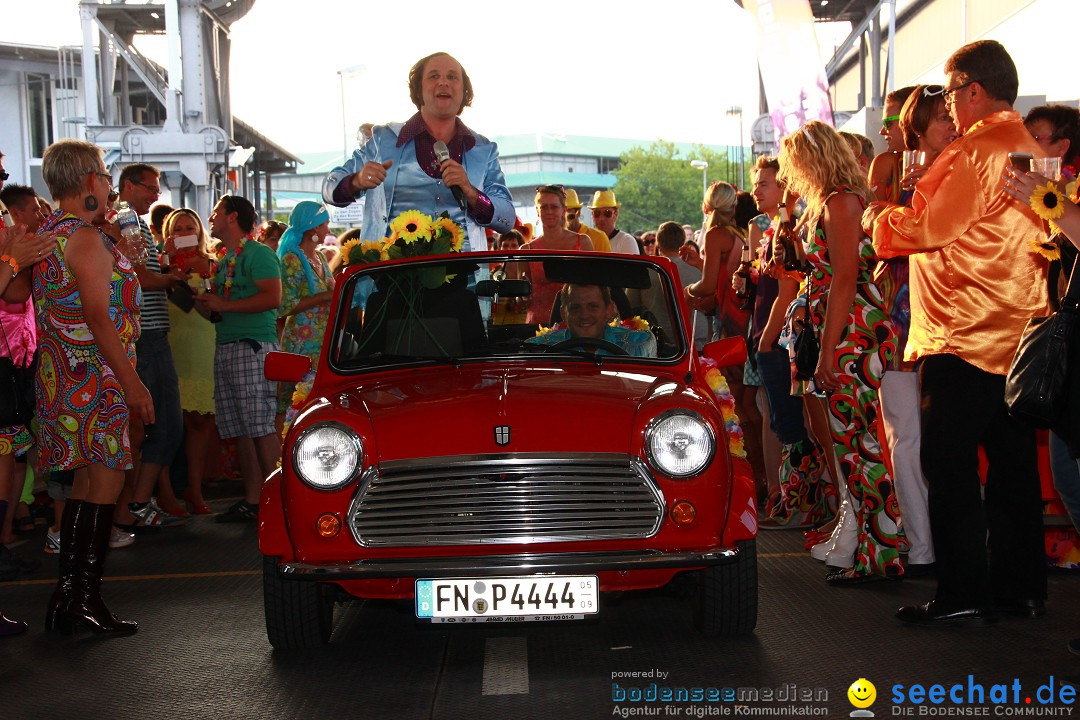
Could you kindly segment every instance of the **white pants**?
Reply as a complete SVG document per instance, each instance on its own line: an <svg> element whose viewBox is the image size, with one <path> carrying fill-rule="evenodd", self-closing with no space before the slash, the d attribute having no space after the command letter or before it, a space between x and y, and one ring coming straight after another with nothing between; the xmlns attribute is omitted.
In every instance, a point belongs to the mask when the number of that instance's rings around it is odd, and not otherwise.
<svg viewBox="0 0 1080 720"><path fill-rule="evenodd" d="M927 483L922 471L920 457L921 432L920 415L920 398L917 373L890 370L884 373L879 391L880 409L892 462L894 490L896 494L904 531L910 547L907 562L915 564L929 564L935 561L928 511Z"/></svg>

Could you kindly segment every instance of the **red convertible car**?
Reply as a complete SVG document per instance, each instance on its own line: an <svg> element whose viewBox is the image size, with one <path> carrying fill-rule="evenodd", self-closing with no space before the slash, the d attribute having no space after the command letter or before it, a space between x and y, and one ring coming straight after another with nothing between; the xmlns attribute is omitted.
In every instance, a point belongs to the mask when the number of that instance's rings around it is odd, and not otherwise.
<svg viewBox="0 0 1080 720"><path fill-rule="evenodd" d="M752 632L757 616L756 514L754 483L723 401L725 385L715 368L743 363L746 350L741 338L710 343L698 354L675 266L664 258L536 251L512 253L472 253L374 263L347 270L338 283L323 352L312 381L306 357L273 353L265 365L268 378L302 384L293 399L297 412L284 440L282 466L263 485L259 525L267 634L274 648L316 647L330 639L335 601L349 598L412 599L418 621L435 623L553 621L585 618L604 611L605 592L663 587L681 573L692 575L694 620L701 632L720 636Z"/></svg>

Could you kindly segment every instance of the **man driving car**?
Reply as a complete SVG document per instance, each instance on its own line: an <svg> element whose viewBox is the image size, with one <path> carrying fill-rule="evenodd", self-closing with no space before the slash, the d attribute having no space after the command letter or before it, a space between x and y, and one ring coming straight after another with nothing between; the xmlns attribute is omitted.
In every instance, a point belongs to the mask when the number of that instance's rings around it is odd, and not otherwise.
<svg viewBox="0 0 1080 720"><path fill-rule="evenodd" d="M563 343L568 347L580 347L586 349L597 349L600 354L619 354L601 345L614 345L628 355L636 357L657 357L656 339L648 330L634 330L609 323L616 314L609 287L596 285L567 283L560 291L558 296L567 328L553 330L528 340L527 342L552 346Z"/></svg>

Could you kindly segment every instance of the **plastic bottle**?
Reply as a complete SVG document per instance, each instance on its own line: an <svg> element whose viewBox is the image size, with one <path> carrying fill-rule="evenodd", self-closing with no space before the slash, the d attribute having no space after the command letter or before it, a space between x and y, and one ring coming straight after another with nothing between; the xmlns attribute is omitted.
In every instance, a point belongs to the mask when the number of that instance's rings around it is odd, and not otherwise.
<svg viewBox="0 0 1080 720"><path fill-rule="evenodd" d="M148 250L140 227L137 213L125 200L119 203L116 218L122 240L121 245L121 252L132 262L136 264L144 264L148 257Z"/></svg>

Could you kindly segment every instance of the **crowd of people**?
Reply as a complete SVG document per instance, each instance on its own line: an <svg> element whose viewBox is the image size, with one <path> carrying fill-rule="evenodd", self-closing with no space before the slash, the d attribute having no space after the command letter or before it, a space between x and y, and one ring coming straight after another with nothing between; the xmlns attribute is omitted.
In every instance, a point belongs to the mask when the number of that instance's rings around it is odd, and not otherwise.
<svg viewBox="0 0 1080 720"><path fill-rule="evenodd" d="M449 216L465 229L466 252L485 249L587 251L662 256L673 262L693 318L695 349L716 338L745 337L750 351L746 366L726 368L759 490L760 529L804 529L811 557L824 562L829 585L851 587L936 572L938 591L927 604L899 609L898 619L923 625L991 621L999 611L1033 617L1043 614L1046 591L1034 430L1007 414L1003 380L1027 320L1047 314L1071 272L1080 238L1080 208L1062 201L1051 238L1035 188L1076 178L1080 153L1080 110L1061 106L1036 107L1023 119L1012 108L1019 87L1015 67L1002 45L982 40L959 49L946 63L946 84L905 87L887 96L881 131L889 149L875 157L871 140L815 121L781 140L778 156L757 158L748 191L717 181L703 195L701 230L671 221L634 235L619 228L620 205L613 190L597 190L589 206L593 227L582 223L583 204L574 190L552 185L536 188L537 234L516 220L494 145L465 126L458 117L474 96L469 76L455 59L441 52L421 59L410 72L408 88L418 112L405 123L371 127L355 155L325 178L323 199L337 207L365 197L360 239L379 239L402 208ZM295 387L265 380L266 353L280 348L319 361L340 261L324 203L298 202L286 223L259 220L252 204L235 194L222 196L205 222L194 210L159 204L160 172L144 163L124 166L115 186L99 147L64 139L46 150L41 169L52 205L27 186L7 184L0 193L6 212L0 243L0 355L35 371L35 420L0 428L0 580L40 565L10 552L26 478L44 478L56 512L44 550L59 557L59 580L47 609L46 629L128 635L138 624L112 615L101 599L101 576L108 549L131 545L137 530L178 524L189 514L210 514L202 489L214 436L234 441L244 496L216 518L225 523L257 520L260 485L278 462L283 421ZM547 325L557 296L565 312L613 314L616 305L604 286L569 287L536 276L538 263L518 263L533 287L524 321ZM1054 479L1075 523L1080 520L1080 474L1074 441L1051 437ZM1010 163L1010 153L1062 158L1061 177L1042 177ZM112 217L119 201L139 215L137 238L122 234ZM0 636L26 631L26 624L0 616ZM977 470L980 445L989 464L984 493Z"/></svg>

